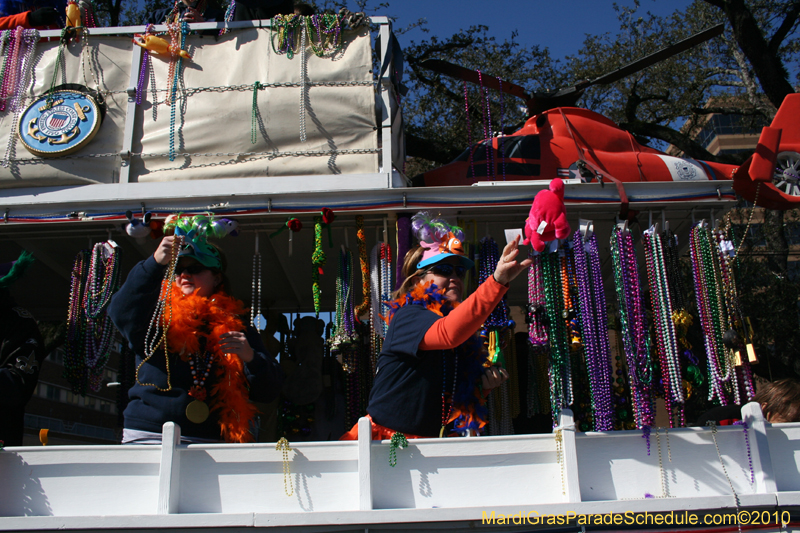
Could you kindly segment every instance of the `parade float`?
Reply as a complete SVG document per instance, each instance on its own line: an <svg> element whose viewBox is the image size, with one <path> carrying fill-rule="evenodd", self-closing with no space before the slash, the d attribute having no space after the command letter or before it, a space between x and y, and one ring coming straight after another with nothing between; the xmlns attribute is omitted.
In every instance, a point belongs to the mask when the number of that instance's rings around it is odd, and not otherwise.
<svg viewBox="0 0 800 533"><path fill-rule="evenodd" d="M758 206L787 209L797 203L798 97L788 98L745 165L729 167L671 157L643 146L601 115L569 106L536 111L518 135L490 139L468 150L465 158L423 177L424 187L413 187L402 171L404 155L399 62L389 19L322 16L264 21L40 32L20 29L2 34L3 75L0 138L6 142L0 170L0 241L7 256L27 248L38 260L44 274L19 281L27 306L39 319L68 319L80 334L71 336L75 391L95 387L110 334L102 309L125 271L154 251L167 217L179 213L180 224L223 238L236 293L251 307L250 324L264 330L267 309L284 313L337 312L326 355L340 366L346 423L369 424L363 417L370 379L385 327L380 319L396 281L397 257L409 244L408 216L423 208L458 220L479 266L472 283L488 273L499 242L523 226L535 196L561 176L571 238L547 244L525 280L514 282L506 301L485 326L490 353L513 369L528 365L526 397L510 383L489 397L489 437L376 441L363 438L355 442L311 441L300 427L278 442L180 445L180 426L165 425L163 445L7 447L0 452L0 529L10 531L281 528L316 531L395 530L659 529L682 530L793 529L800 501L800 424L769 424L752 400L752 331L738 304L732 259L739 243L717 222L736 201L736 191ZM712 401L745 404L741 425L687 428L683 412L687 366L680 317L689 287L680 292L675 263L682 254L691 263L703 340L702 359ZM514 435L510 420L515 409L544 415L553 422L551 433ZM518 359L509 313L512 307L522 307L524 357ZM626 218L633 210L650 223L636 241ZM300 405L310 401L301 383L291 394ZM619 325L609 328L608 303L616 309ZM658 424L656 396L665 415ZM722 337L733 330L732 348Z"/></svg>

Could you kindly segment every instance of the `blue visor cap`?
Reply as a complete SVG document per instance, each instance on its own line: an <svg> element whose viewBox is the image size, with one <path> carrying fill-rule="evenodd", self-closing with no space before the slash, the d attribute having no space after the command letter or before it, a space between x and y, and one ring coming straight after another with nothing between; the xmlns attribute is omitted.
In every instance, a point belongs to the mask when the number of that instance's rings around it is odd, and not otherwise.
<svg viewBox="0 0 800 533"><path fill-rule="evenodd" d="M179 252L178 257L188 257L194 259L206 267L212 269L221 270L221 258L218 250L206 244L200 243L189 243Z"/></svg>
<svg viewBox="0 0 800 533"><path fill-rule="evenodd" d="M417 269L422 269L440 262L449 257L457 257L459 264L469 269L474 268L474 262L467 257L463 255L451 253L440 253L417 263Z"/></svg>
<svg viewBox="0 0 800 533"><path fill-rule="evenodd" d="M222 262L220 252L214 247L208 244L204 236L198 236L195 228L187 232L180 226L175 227L175 236L182 236L184 240L185 245L178 255L178 257L190 257L196 260L208 268L222 270Z"/></svg>

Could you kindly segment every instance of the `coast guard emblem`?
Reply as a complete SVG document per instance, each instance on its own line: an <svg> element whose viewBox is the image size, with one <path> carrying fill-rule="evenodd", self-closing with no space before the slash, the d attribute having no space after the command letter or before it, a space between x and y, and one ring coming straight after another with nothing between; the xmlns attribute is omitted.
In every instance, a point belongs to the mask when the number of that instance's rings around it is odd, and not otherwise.
<svg viewBox="0 0 800 533"><path fill-rule="evenodd" d="M90 142L99 129L102 117L97 103L91 95L77 90L57 90L38 99L25 109L20 119L18 129L19 138L27 150L40 157L54 157L68 155L79 150Z"/></svg>
<svg viewBox="0 0 800 533"><path fill-rule="evenodd" d="M675 166L675 170L680 180L693 180L697 179L697 170L695 166L689 162L685 161L678 160L674 162Z"/></svg>

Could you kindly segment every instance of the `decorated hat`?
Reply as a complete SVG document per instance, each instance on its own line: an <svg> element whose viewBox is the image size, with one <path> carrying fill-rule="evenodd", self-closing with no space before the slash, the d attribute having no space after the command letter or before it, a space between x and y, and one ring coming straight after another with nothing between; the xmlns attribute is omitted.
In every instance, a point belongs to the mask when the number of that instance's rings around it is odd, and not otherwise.
<svg viewBox="0 0 800 533"><path fill-rule="evenodd" d="M174 228L174 235L183 237L183 245L177 257L188 257L194 259L208 268L222 270L222 259L219 250L207 242L210 235L216 236L218 232L215 228L223 218L219 220L202 215L194 216L184 216L168 217L164 227L168 230Z"/></svg>
<svg viewBox="0 0 800 533"><path fill-rule="evenodd" d="M420 246L424 249L421 261L417 264L417 268L421 269L439 262L449 257L456 257L460 264L470 269L475 265L465 254L463 244L463 231L460 227L449 224L446 220L439 218L431 218L430 213L426 211L421 211L412 217L412 230L420 242Z"/></svg>

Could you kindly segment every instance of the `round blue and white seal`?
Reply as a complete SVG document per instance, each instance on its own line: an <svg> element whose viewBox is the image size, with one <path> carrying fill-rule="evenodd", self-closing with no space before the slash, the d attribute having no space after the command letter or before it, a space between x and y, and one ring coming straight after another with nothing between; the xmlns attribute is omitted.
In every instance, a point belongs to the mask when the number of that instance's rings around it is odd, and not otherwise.
<svg viewBox="0 0 800 533"><path fill-rule="evenodd" d="M57 90L36 100L24 110L18 124L18 134L22 143L29 152L41 157L54 157L68 155L79 150L90 142L99 129L102 118L100 109L94 98L86 92L75 90Z"/></svg>

